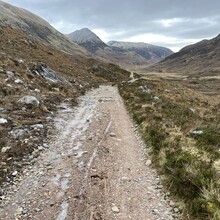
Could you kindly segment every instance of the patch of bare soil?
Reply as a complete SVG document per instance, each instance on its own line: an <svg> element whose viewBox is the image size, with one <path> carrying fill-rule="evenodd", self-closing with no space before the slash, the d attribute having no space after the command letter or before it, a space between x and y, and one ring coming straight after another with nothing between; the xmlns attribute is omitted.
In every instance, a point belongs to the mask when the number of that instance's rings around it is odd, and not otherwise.
<svg viewBox="0 0 220 220"><path fill-rule="evenodd" d="M132 123L127 113L122 100L116 88L111 86L103 86L90 92L86 95L80 98L78 107L74 109L70 108L67 103L60 106L58 113L54 121L55 128L51 130L52 134L48 143L48 148L41 149L40 156L35 161L33 165L26 166L19 175L16 175L15 181L6 187L2 188L1 204L0 209L0 219L8 220L15 219L48 219L67 220L78 219L82 220L97 219L135 219L173 219L172 208L173 202L165 197L161 191L163 187L158 176L151 166L151 163L145 151L145 146L136 132L137 128Z"/></svg>

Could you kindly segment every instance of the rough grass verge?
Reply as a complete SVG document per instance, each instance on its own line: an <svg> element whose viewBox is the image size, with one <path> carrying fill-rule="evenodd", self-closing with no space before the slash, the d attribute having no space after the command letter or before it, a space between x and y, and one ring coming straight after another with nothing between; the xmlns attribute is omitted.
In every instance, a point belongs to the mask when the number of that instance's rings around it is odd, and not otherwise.
<svg viewBox="0 0 220 220"><path fill-rule="evenodd" d="M220 119L218 114L213 115L213 111L207 111L206 109L211 108L206 101L197 99L193 97L191 92L187 93L187 91L181 92L183 88L170 84L159 81L149 81L140 79L133 83L123 83L119 85L119 90L127 108L135 122L139 125L143 138L146 143L154 165L160 174L164 176L164 182L175 198L185 204L183 210L182 219L211 219L215 220L220 219L220 189L219 172L215 164L220 161L219 151L220 129ZM201 128L204 132L200 135L191 135L191 131ZM193 102L194 98L197 100L196 104ZM204 112L199 112L201 108ZM167 93L170 90L176 93L171 92Z"/></svg>

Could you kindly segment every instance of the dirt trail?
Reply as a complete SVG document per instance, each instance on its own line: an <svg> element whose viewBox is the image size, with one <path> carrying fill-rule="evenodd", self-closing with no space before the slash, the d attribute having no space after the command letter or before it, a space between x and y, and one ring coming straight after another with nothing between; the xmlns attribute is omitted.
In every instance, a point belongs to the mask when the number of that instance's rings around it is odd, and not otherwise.
<svg viewBox="0 0 220 220"><path fill-rule="evenodd" d="M68 220L82 220L103 219L107 220L116 219L125 220L129 219L138 220L164 219L168 220L173 218L171 213L171 209L160 192L161 185L160 181L155 172L151 167L146 165L146 157L144 149L144 145L136 133L119 94L116 87L107 86L103 86L98 89L91 91L87 95L80 98L80 105L74 109L69 108L64 104L60 106L60 110L55 120L56 129L49 142L49 148L43 151L33 166L26 167L8 191L7 200L1 205L0 214L0 219L9 220L13 219Z"/></svg>

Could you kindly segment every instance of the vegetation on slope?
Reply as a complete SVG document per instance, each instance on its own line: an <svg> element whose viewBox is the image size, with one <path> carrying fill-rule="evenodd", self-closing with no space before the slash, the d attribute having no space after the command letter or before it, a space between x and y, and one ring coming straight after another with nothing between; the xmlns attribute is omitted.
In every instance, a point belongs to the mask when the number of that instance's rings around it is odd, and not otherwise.
<svg viewBox="0 0 220 220"><path fill-rule="evenodd" d="M92 59L87 59L78 55L73 55L62 52L51 46L48 46L38 41L18 30L8 27L0 27L0 34L1 38L0 45L1 50L0 55L0 120L8 122L0 124L0 184L13 178L13 173L17 172L25 165L32 163L35 157L45 142L49 129L49 125L61 102L68 102L69 106L77 104L77 97L84 94L88 90L107 82L118 82L118 79L129 80L130 73L121 69L115 65L103 63ZM25 96L33 96L39 100L39 106L29 105L23 105L18 101ZM46 77L42 74L54 75L54 79L50 77Z"/></svg>
<svg viewBox="0 0 220 220"><path fill-rule="evenodd" d="M182 219L220 219L220 184L219 180L220 164L220 115L218 111L218 103L213 102L208 98L182 86L173 84L159 80L146 80L140 79L132 83L124 83L119 85L119 90L132 117L139 126L140 130L147 145L153 163L163 177L167 187L183 204Z"/></svg>
<svg viewBox="0 0 220 220"><path fill-rule="evenodd" d="M164 73L168 72L168 73L172 72L177 73L184 73L188 75L195 75L204 76L215 75L219 75L220 65L219 59L220 51L220 34L218 36L210 40L204 40L192 45L187 46L182 49L178 52L167 57L160 62L148 68L147 68L145 72L160 72Z"/></svg>

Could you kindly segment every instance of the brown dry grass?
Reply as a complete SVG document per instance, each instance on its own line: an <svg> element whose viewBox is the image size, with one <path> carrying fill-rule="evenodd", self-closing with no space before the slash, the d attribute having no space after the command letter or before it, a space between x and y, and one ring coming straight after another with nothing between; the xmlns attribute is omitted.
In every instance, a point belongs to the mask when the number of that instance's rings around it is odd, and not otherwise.
<svg viewBox="0 0 220 220"><path fill-rule="evenodd" d="M220 207L219 199L212 193L215 192L219 195L219 179L220 171L218 167L220 159L219 148L220 150L220 116L217 109L220 103L218 97L212 96L211 98L201 93L183 86L183 83L176 83L163 79L148 76L148 79L140 79L133 83L125 83L120 85L119 88L126 105L132 116L138 125L148 146L148 150L152 157L152 160L160 173L164 177L164 181L169 189L177 199L177 201L181 201L185 203L183 210L183 219L218 219ZM203 130L204 134L195 136L189 133L194 130ZM146 85L150 89L149 93L143 91L140 86Z"/></svg>

